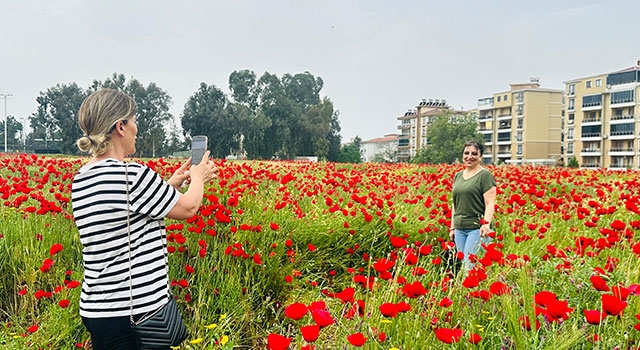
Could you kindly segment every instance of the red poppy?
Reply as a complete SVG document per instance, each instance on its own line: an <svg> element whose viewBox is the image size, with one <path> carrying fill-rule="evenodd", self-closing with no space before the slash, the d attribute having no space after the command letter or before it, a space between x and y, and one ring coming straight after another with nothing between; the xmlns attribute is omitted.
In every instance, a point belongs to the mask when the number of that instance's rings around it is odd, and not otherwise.
<svg viewBox="0 0 640 350"><path fill-rule="evenodd" d="M284 311L285 316L290 318L294 320L298 320L305 316L307 314L308 310L308 309L306 305L302 303L296 302L286 307Z"/></svg>
<svg viewBox="0 0 640 350"><path fill-rule="evenodd" d="M273 333L268 335L267 342L267 349L274 350L286 350L288 349L291 342L291 339L283 336L279 334L275 334Z"/></svg>
<svg viewBox="0 0 640 350"><path fill-rule="evenodd" d="M594 288L599 291L609 291L610 289L606 282L603 278L598 275L593 275L589 278Z"/></svg>
<svg viewBox="0 0 640 350"><path fill-rule="evenodd" d="M61 308L66 308L70 305L70 301L67 299L63 299L59 301L58 304Z"/></svg>
<svg viewBox="0 0 640 350"><path fill-rule="evenodd" d="M310 310L313 319L316 323L317 325L321 327L325 327L330 325L334 323L334 319L333 318L328 311L324 308L314 308Z"/></svg>
<svg viewBox="0 0 640 350"><path fill-rule="evenodd" d="M403 286L402 291L407 297L412 298L416 298L420 296L425 295L427 292L426 288L419 282L421 281L416 281L414 282Z"/></svg>
<svg viewBox="0 0 640 350"><path fill-rule="evenodd" d="M606 312L605 312L598 310L584 310L584 312L587 323L594 325L599 325L602 321L607 315Z"/></svg>
<svg viewBox="0 0 640 350"><path fill-rule="evenodd" d="M475 276L470 276L466 277L462 284L463 287L468 288L473 288L479 285L479 281L477 277Z"/></svg>
<svg viewBox="0 0 640 350"><path fill-rule="evenodd" d="M52 255L52 256L63 250L63 248L62 244L56 243L57 244L53 244L50 249L50 255Z"/></svg>
<svg viewBox="0 0 640 350"><path fill-rule="evenodd" d="M343 303L349 302L353 301L353 298L355 294L355 290L353 287L349 287L347 288L346 288L342 291L335 294L335 297L341 299Z"/></svg>
<svg viewBox="0 0 640 350"><path fill-rule="evenodd" d="M501 282L498 281L491 284L489 290L492 294L497 295L509 294L510 290L510 288L505 284Z"/></svg>
<svg viewBox="0 0 640 350"><path fill-rule="evenodd" d="M627 302L620 299L613 295L603 294L601 297L602 305L602 309L607 315L616 316L622 313L627 306Z"/></svg>
<svg viewBox="0 0 640 350"><path fill-rule="evenodd" d="M367 340L361 332L357 332L347 336L347 341L354 346L359 347L363 346Z"/></svg>
<svg viewBox="0 0 640 350"><path fill-rule="evenodd" d="M300 330L303 337L305 341L309 342L313 342L317 340L319 335L320 327L317 325L308 325L306 326L300 327Z"/></svg>
<svg viewBox="0 0 640 350"><path fill-rule="evenodd" d="M437 339L447 344L451 344L454 343L459 342L463 334L463 330L459 329L444 328L440 328L435 330L435 334Z"/></svg>
<svg viewBox="0 0 640 350"><path fill-rule="evenodd" d="M475 333L471 333L469 337L469 342L473 344L478 344L482 339L483 338L479 335Z"/></svg>

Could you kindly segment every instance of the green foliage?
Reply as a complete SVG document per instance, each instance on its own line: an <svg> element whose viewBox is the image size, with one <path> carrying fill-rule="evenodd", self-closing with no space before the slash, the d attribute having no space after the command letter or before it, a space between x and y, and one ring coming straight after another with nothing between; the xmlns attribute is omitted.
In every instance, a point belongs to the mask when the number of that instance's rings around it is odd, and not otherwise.
<svg viewBox="0 0 640 350"><path fill-rule="evenodd" d="M218 88L214 85L209 86L205 83L201 83L200 87L196 93L190 97L186 104L182 117L182 126L186 136L203 135L207 135L209 141L208 148L211 152L211 156L217 158L223 158L240 148L240 136L236 126L238 123L234 109L229 103L225 94Z"/></svg>
<svg viewBox="0 0 640 350"><path fill-rule="evenodd" d="M42 140L35 146L44 152L48 152L52 150L69 154L77 154L78 150L75 144L76 140L83 134L77 124L77 113L82 102L89 93L76 84L72 83L68 85L64 84L52 87L43 92L35 99L38 104L36 113L32 114L29 119L33 131L29 137L32 143L36 140Z"/></svg>
<svg viewBox="0 0 640 350"><path fill-rule="evenodd" d="M344 163L362 163L362 156L360 152L360 144L361 140L357 135L352 142L343 146L342 147L339 154L337 158L337 162Z"/></svg>
<svg viewBox="0 0 640 350"><path fill-rule="evenodd" d="M22 151L23 145L21 141L23 137L23 126L13 115L7 115L7 149L10 153L11 150L18 150ZM0 143L2 143L2 150L4 150L4 144L5 122L3 119L0 123Z"/></svg>
<svg viewBox="0 0 640 350"><path fill-rule="evenodd" d="M461 157L463 143L469 140L483 140L483 136L477 132L477 122L476 117L470 114L464 115L454 114L447 110L436 116L435 120L428 126L427 131L428 145L418 150L416 156L412 159L412 163L450 164Z"/></svg>
<svg viewBox="0 0 640 350"><path fill-rule="evenodd" d="M571 157L568 162L567 166L571 168L579 168L580 166L578 160L577 161L576 157Z"/></svg>

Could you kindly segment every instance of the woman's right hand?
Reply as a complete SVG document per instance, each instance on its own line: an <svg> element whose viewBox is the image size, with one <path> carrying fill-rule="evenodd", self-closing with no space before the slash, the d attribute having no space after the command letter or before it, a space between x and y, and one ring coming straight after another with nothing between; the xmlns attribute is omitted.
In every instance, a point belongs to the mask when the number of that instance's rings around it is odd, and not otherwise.
<svg viewBox="0 0 640 350"><path fill-rule="evenodd" d="M216 167L214 162L209 159L210 152L208 149L203 155L202 159L198 165L192 165L190 170L191 182L193 182L194 178L206 183L213 179L217 178L218 168Z"/></svg>

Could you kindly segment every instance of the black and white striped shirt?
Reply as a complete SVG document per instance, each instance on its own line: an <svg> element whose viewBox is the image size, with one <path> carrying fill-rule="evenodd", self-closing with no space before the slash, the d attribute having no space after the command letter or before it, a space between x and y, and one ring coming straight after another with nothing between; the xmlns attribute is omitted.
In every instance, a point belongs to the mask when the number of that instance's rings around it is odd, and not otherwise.
<svg viewBox="0 0 640 350"><path fill-rule="evenodd" d="M126 163L113 159L108 159L83 166L74 178L72 188L72 199L73 213L83 247L84 277L80 302L80 315L89 318L99 318L129 316L131 311L130 266L132 279L134 314L140 314L155 310L166 303L168 295L168 267L166 263L166 236L164 218L177 202L179 198L179 192L148 167L137 163ZM127 224L127 199L125 177L129 184L131 247L131 266L129 259L129 240ZM124 176L126 167L128 175Z"/></svg>

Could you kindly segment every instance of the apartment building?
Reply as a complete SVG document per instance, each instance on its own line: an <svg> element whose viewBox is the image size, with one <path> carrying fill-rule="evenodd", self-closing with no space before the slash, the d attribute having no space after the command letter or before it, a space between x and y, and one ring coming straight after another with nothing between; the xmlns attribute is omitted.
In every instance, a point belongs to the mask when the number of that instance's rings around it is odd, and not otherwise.
<svg viewBox="0 0 640 350"><path fill-rule="evenodd" d="M639 121L640 107L636 97L640 92L640 59L635 66L611 73L605 73L571 80L565 82L564 138L565 164L575 157L581 167L590 168L600 168L623 169L640 167L640 144Z"/></svg>
<svg viewBox="0 0 640 350"><path fill-rule="evenodd" d="M414 157L419 149L429 144L428 135L428 126L436 116L446 111L456 114L464 113L466 112L451 110L444 99L423 99L415 108L408 110L404 115L397 118L400 122L398 128L401 132L398 136L397 157L398 161L405 162Z"/></svg>
<svg viewBox="0 0 640 350"><path fill-rule="evenodd" d="M539 79L533 77L529 83L519 84L510 84L510 90L495 93L491 96L479 99L477 108L479 127L479 132L484 135L484 147L483 162L489 164L514 164L553 165L562 161L562 90L540 88Z"/></svg>
<svg viewBox="0 0 640 350"><path fill-rule="evenodd" d="M361 141L360 146L360 152L364 162L378 161L395 162L397 157L396 157L398 142L398 134L387 134L382 137Z"/></svg>

